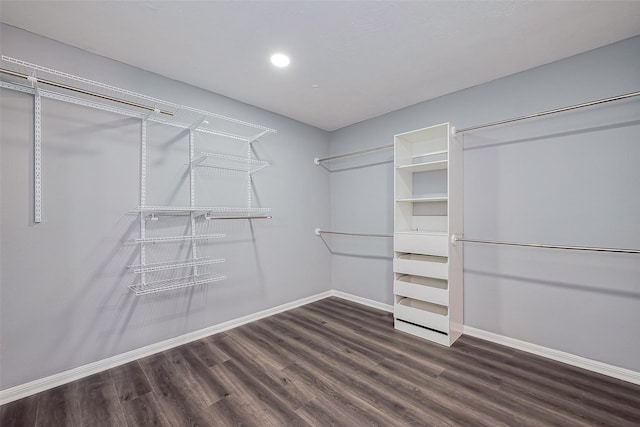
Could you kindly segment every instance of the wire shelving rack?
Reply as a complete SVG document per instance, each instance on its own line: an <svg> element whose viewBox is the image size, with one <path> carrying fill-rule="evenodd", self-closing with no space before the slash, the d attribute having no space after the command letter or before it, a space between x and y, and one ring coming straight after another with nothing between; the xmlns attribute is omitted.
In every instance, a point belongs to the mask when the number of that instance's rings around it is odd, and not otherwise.
<svg viewBox="0 0 640 427"><path fill-rule="evenodd" d="M0 87L34 95L34 189L34 223L42 222L42 97L135 118L141 119L140 146L140 205L133 211L139 215L139 237L135 240L140 252L140 265L128 266L140 277L140 281L128 287L137 295L141 295L196 286L227 279L225 275L213 275L200 269L207 266L224 262L225 258L198 257L197 241L225 238L226 234L197 234L196 229L196 218L204 215L206 219L269 219L270 208L253 207L251 174L270 166L268 162L253 159L251 145L259 139L277 131L267 127L200 109L168 101L4 55L1 54ZM147 188L147 123L156 123L188 130L189 138L189 206L148 206L146 198ZM246 206L221 207L217 206L201 207L196 204L195 170L200 166L239 171L247 174ZM189 217L190 232L182 236L147 237L147 220L156 221L167 215L184 215ZM195 158L196 135L213 135L226 141L233 141L246 144L246 157L240 157L220 153L202 152ZM191 259L157 263L147 263L147 252L150 245L173 242L190 242ZM167 277L149 279L148 275L187 268L191 274L175 278Z"/></svg>

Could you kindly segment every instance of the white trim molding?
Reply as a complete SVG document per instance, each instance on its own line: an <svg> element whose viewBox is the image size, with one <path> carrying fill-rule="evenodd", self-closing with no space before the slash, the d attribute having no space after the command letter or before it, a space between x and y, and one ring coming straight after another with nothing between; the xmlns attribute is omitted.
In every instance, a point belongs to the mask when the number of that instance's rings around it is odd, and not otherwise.
<svg viewBox="0 0 640 427"><path fill-rule="evenodd" d="M46 377L0 391L0 405L2 405L91 375L121 365L212 335L264 318L298 307L323 299L333 295L331 290L284 304L189 333L140 348L105 359L65 371Z"/></svg>
<svg viewBox="0 0 640 427"><path fill-rule="evenodd" d="M332 296L343 299L388 312L393 312L393 306L366 298L334 290L331 290L284 304L176 337L69 370L0 391L0 406L4 404L53 388L105 370L209 336L264 318ZM464 334L514 348L632 383L640 385L640 373L549 348L467 326L464 326Z"/></svg>
<svg viewBox="0 0 640 427"><path fill-rule="evenodd" d="M333 290L331 295L333 296L347 300L367 306L389 312L393 312L393 306L388 304L383 303L373 300L346 293L341 291Z"/></svg>
<svg viewBox="0 0 640 427"><path fill-rule="evenodd" d="M531 343L508 337L468 326L464 326L463 334L471 336L513 348L537 355L573 366L612 377L635 384L640 385L640 372L630 370L572 354Z"/></svg>

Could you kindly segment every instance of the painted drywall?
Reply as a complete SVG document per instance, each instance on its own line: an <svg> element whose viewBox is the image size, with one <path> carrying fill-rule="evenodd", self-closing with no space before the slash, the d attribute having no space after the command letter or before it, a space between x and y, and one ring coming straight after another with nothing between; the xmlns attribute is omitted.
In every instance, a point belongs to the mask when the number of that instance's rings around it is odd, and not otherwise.
<svg viewBox="0 0 640 427"><path fill-rule="evenodd" d="M634 99L464 134L465 235L470 238L568 245L640 248L640 167L640 100ZM464 323L469 326L640 372L640 333L640 259L638 255L577 252L465 244ZM636 91L640 88L640 36L417 105L332 132L329 152L334 155L390 144L395 134L445 122L460 128ZM327 165L331 179L331 228L338 231L392 233L392 150L343 159ZM334 289L392 304L392 239L329 237L325 239L332 252L332 281Z"/></svg>
<svg viewBox="0 0 640 427"><path fill-rule="evenodd" d="M201 233L228 233L228 238L199 244L199 254L227 258L225 263L211 266L210 272L228 275L228 280L199 287L137 297L127 287L138 279L125 266L139 262L138 247L130 242L139 235L138 216L128 213L139 204L140 120L43 99L43 221L34 225L32 187L33 96L0 88L1 170L0 281L1 390L325 291L330 290L330 255L312 230L320 223L329 223L329 176L312 164L311 158L328 154L328 133L299 122L4 25L0 27L1 53L149 95L270 127L279 131L254 144L255 157L271 162L271 166L254 175L253 205L272 208L273 220L261 221L211 221L199 225ZM148 205L188 205L188 183L185 174L188 157L188 135L180 129L150 124L148 132ZM247 188L239 175L203 169L196 176L199 205L234 203L235 193L222 192L222 188ZM186 231L185 218L164 218L152 224L150 234L179 235ZM149 261L189 256L187 244L156 245ZM211 152L220 147L203 137L195 142Z"/></svg>

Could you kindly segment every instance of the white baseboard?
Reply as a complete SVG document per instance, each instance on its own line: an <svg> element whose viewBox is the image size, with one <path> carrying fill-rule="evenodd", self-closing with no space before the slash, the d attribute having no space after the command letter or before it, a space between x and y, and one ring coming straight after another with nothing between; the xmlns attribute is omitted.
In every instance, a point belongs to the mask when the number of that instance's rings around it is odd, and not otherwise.
<svg viewBox="0 0 640 427"><path fill-rule="evenodd" d="M0 406L8 403L85 377L157 353L218 333L285 311L323 299L333 295L333 291L327 291L322 293L294 301L206 328L156 343L105 359L62 372L40 379L6 389L0 391Z"/></svg>
<svg viewBox="0 0 640 427"><path fill-rule="evenodd" d="M322 293L291 302L196 331L98 361L40 379L0 391L0 406L8 403L79 379L160 352L273 315L332 296L340 298L385 311L393 313L393 306L340 291L331 290ZM472 336L538 355L632 383L640 385L640 372L638 372L537 345L471 327L465 325L463 333Z"/></svg>
<svg viewBox="0 0 640 427"><path fill-rule="evenodd" d="M341 291L333 290L331 295L333 296L354 302L367 306L382 310L389 312L393 312L393 306L388 304L383 303L373 300L346 293Z"/></svg>
<svg viewBox="0 0 640 427"><path fill-rule="evenodd" d="M512 338L467 326L464 325L463 334L475 337L520 350L591 371L632 383L640 385L640 372L630 370L568 353Z"/></svg>

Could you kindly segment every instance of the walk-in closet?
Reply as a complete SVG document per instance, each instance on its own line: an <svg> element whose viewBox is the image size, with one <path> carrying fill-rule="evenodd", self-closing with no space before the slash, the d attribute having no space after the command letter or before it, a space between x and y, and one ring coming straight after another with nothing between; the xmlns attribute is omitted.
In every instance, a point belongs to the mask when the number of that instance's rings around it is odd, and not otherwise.
<svg viewBox="0 0 640 427"><path fill-rule="evenodd" d="M186 1L90 2L1 0L0 5L0 426L375 426L640 426L640 92L640 2L629 1L519 2Z"/></svg>

